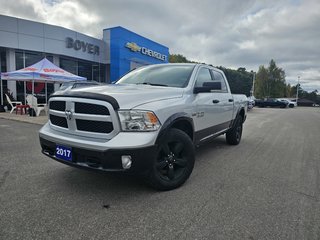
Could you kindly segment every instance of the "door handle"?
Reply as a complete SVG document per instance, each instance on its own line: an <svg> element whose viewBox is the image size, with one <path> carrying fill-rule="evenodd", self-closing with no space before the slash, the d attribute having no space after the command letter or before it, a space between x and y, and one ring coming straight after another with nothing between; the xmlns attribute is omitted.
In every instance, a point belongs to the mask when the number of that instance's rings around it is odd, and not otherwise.
<svg viewBox="0 0 320 240"><path fill-rule="evenodd" d="M232 99L227 100L230 102L231 102L235 101Z"/></svg>
<svg viewBox="0 0 320 240"><path fill-rule="evenodd" d="M219 100L216 99L211 102L215 103L219 103Z"/></svg>

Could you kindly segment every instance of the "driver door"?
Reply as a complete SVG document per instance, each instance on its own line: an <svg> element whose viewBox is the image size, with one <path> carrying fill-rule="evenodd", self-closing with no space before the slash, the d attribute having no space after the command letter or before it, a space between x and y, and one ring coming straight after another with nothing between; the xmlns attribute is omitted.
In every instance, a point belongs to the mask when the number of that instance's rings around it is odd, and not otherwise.
<svg viewBox="0 0 320 240"><path fill-rule="evenodd" d="M199 140L211 135L216 131L215 126L219 124L218 121L219 108L218 104L219 100L215 98L214 93L210 92L202 92L200 93L196 93L194 97L194 101L193 103L194 107L194 111L192 113L196 133ZM204 82L209 82L213 81L213 78L209 68L201 67L198 71L196 76L195 87L202 87Z"/></svg>

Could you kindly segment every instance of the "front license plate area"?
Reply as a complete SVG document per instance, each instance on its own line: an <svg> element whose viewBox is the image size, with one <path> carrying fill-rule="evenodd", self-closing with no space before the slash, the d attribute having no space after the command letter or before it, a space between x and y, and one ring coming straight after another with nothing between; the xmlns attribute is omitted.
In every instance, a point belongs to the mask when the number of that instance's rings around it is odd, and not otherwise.
<svg viewBox="0 0 320 240"><path fill-rule="evenodd" d="M72 161L72 151L71 147L68 147L60 145L56 145L56 150L55 154L57 158L67 161Z"/></svg>

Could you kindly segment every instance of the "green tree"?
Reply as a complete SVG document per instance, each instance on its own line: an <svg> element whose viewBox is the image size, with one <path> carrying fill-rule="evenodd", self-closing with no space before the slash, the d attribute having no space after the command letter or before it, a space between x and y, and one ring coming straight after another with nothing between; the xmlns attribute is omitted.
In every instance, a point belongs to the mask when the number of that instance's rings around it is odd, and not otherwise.
<svg viewBox="0 0 320 240"><path fill-rule="evenodd" d="M285 80L285 71L281 68L278 67L273 59L272 59L269 64L269 68L265 68L263 65L259 67L255 83L255 91L254 95L258 98L272 97L274 98L279 97L283 97L287 95L287 86Z"/></svg>
<svg viewBox="0 0 320 240"><path fill-rule="evenodd" d="M232 69L230 69L220 66L221 67L216 67L222 70L226 76L231 89L232 93L239 94L244 94L248 96L250 96L250 92L252 88L253 76L253 72L247 72L245 67L240 67L236 70ZM172 63L198 63L193 61L189 60L184 56L180 54L171 54L169 57L169 62Z"/></svg>
<svg viewBox="0 0 320 240"><path fill-rule="evenodd" d="M269 82L268 75L268 71L263 65L261 66L260 66L258 71L256 75L254 91L254 96L257 98L264 98L270 96L268 95L269 91L269 85L268 80Z"/></svg>
<svg viewBox="0 0 320 240"><path fill-rule="evenodd" d="M189 60L184 56L180 54L170 54L169 57L169 62L172 63L190 63L191 61Z"/></svg>
<svg viewBox="0 0 320 240"><path fill-rule="evenodd" d="M300 83L298 86L298 84L296 85L291 87L291 97L296 97L297 93L297 86L298 88L298 97L301 98L305 98L308 94L308 92L302 89Z"/></svg>
<svg viewBox="0 0 320 240"><path fill-rule="evenodd" d="M312 92L308 94L308 96L309 94L308 99L312 101L317 102L318 95L318 91L316 90L312 91Z"/></svg>
<svg viewBox="0 0 320 240"><path fill-rule="evenodd" d="M253 72L247 72L245 68L241 67L237 70L225 68L221 66L220 67L216 67L223 71L227 78L232 93L237 94L244 94L248 96L250 96L250 92L252 88L253 76Z"/></svg>
<svg viewBox="0 0 320 240"><path fill-rule="evenodd" d="M270 62L268 70L269 74L270 90L269 96L274 97L284 97L286 92L285 73L285 71L281 68L277 67L277 66L274 60L272 59Z"/></svg>
<svg viewBox="0 0 320 240"><path fill-rule="evenodd" d="M292 88L290 84L287 84L286 86L286 90L285 97L288 97L286 98L291 97L292 97L292 93L291 90Z"/></svg>

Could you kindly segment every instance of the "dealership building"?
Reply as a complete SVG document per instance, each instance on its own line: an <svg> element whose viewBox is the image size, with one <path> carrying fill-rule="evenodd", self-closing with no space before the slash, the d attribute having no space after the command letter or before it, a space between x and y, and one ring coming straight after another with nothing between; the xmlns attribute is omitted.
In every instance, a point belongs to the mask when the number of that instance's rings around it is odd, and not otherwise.
<svg viewBox="0 0 320 240"><path fill-rule="evenodd" d="M1 72L8 72L17 70L31 65L39 61L45 57L59 67L67 71L80 76L85 77L89 80L93 80L105 83L110 83L116 80L132 69L149 64L167 63L169 56L169 49L165 46L137 34L122 27L115 27L103 29L103 39L97 39L78 32L61 27L17 18L0 15L0 58ZM19 98L23 97L24 87L22 82L10 81L3 80L3 87L13 93L14 98ZM54 91L54 87L52 83L48 88L48 95ZM44 94L44 89L39 89L38 94Z"/></svg>

